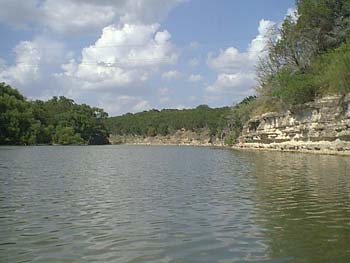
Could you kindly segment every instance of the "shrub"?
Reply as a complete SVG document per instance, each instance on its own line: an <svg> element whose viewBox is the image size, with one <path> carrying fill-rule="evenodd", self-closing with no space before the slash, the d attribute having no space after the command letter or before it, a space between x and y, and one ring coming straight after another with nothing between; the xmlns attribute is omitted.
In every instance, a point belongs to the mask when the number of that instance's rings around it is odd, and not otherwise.
<svg viewBox="0 0 350 263"><path fill-rule="evenodd" d="M302 104L314 100L319 90L315 84L315 80L313 74L307 73L298 73L300 72L295 73L291 71L291 70L287 68L282 70L277 76L278 86L273 92L273 96L277 97L279 99L288 107L299 104Z"/></svg>
<svg viewBox="0 0 350 263"><path fill-rule="evenodd" d="M345 44L340 47L332 51L325 54L319 58L315 64L315 68L317 69L318 73L316 77L316 82L321 88L322 94L345 94L350 92L350 44Z"/></svg>

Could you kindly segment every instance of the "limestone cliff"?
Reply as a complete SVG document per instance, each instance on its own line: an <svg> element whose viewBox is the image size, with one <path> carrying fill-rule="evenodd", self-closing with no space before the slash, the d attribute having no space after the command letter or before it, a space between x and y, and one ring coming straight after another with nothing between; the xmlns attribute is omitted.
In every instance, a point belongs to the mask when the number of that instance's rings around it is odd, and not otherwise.
<svg viewBox="0 0 350 263"><path fill-rule="evenodd" d="M183 129L177 131L173 134L164 136L158 135L153 137L133 136L124 136L112 135L110 139L112 144L121 144L119 143L128 144L153 145L181 145L204 146L223 146L223 140L215 136L211 136L209 129L200 129L195 131L191 131Z"/></svg>
<svg viewBox="0 0 350 263"><path fill-rule="evenodd" d="M350 153L350 93L346 96L331 96L322 98L310 103L301 105L290 111L279 113L274 112L263 114L252 119L245 125L241 136L239 139L238 147L276 149L280 150L303 151L318 151L328 153Z"/></svg>

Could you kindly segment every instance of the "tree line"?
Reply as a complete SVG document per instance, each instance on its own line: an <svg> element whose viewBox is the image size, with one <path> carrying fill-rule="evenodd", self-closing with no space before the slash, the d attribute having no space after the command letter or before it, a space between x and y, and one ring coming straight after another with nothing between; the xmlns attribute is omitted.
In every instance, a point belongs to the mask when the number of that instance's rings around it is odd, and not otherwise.
<svg viewBox="0 0 350 263"><path fill-rule="evenodd" d="M107 144L109 133L103 121L109 116L102 109L91 107L85 104L79 105L72 100L62 96L53 98L45 102L40 100L29 101L15 89L4 83L0 83L0 145L23 145L46 144L60 144L64 145L73 144Z"/></svg>
<svg viewBox="0 0 350 263"><path fill-rule="evenodd" d="M230 111L230 107L216 108L211 108L206 105L201 105L194 109L185 109L181 110L173 109L164 109L160 111L155 109L134 114L130 113L121 116L109 118L105 120L107 126L111 133L115 135L120 135L151 136L161 135L163 136L174 133L178 130L183 129L195 131L202 129L208 129L211 135L215 135L217 134L227 127L227 116Z"/></svg>

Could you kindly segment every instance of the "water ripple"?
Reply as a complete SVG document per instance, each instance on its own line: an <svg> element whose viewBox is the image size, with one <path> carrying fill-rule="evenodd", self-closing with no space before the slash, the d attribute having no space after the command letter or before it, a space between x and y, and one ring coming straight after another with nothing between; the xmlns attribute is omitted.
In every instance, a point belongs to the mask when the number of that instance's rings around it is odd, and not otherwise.
<svg viewBox="0 0 350 263"><path fill-rule="evenodd" d="M0 262L160 262L258 262L263 263L298 262L350 262L350 179L348 159L341 157L280 153L261 153L226 151L204 148L172 147L107 146L103 147L0 147Z"/></svg>

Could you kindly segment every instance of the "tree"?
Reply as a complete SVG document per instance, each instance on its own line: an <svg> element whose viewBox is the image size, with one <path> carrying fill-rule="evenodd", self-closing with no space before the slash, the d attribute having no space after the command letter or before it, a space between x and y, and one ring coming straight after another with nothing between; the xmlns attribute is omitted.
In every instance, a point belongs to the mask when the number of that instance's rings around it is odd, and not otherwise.
<svg viewBox="0 0 350 263"><path fill-rule="evenodd" d="M103 144L108 143L109 134L104 121L108 116L102 109L91 107L85 104L81 105L76 104L73 100L65 97L54 97L46 102L38 100L36 101L28 101L15 89L3 83L0 83L0 144L49 144L53 143L66 144Z"/></svg>
<svg viewBox="0 0 350 263"><path fill-rule="evenodd" d="M335 88L336 85L343 87L342 92L347 91L348 75L349 68L347 60L341 58L346 56L346 48L337 49L342 46L349 46L350 30L350 0L297 0L297 14L286 17L278 32L279 38L271 37L268 47L268 54L265 58L261 60L257 67L258 85L257 90L261 104L259 108L269 110L277 110L289 108L295 105L314 100L318 96L322 96L326 91L341 92L339 88ZM337 56L332 52L335 50L343 55ZM336 59L338 63L331 62L330 57ZM326 61L333 66L328 66L322 61ZM324 76L319 76L321 71Z"/></svg>
<svg viewBox="0 0 350 263"><path fill-rule="evenodd" d="M29 144L35 141L35 129L31 129L31 127L34 122L32 111L30 105L18 91L12 88L4 83L0 83L0 144Z"/></svg>
<svg viewBox="0 0 350 263"><path fill-rule="evenodd" d="M56 128L56 132L54 136L55 139L54 142L63 145L77 144L78 145L84 144L84 140L81 138L80 134L76 134L73 128L71 127L67 127L57 126Z"/></svg>

